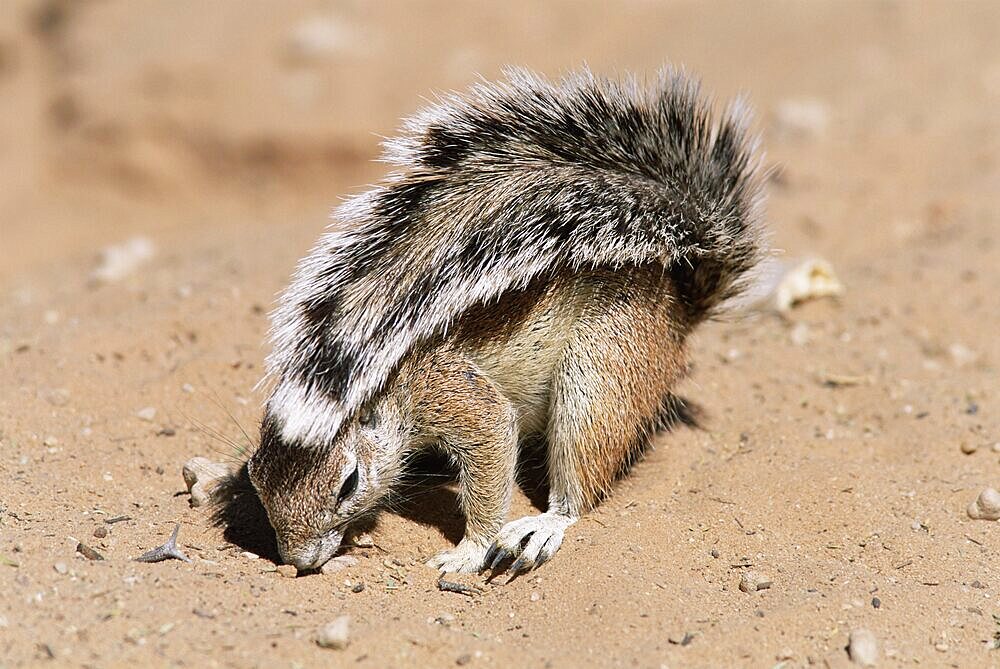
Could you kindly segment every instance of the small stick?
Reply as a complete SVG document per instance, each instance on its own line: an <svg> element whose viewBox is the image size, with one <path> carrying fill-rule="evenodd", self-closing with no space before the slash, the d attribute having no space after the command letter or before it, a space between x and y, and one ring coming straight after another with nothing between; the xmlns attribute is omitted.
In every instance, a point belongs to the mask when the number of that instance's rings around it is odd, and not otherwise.
<svg viewBox="0 0 1000 669"><path fill-rule="evenodd" d="M472 597L482 593L482 590L479 588L445 580L443 578L439 578L437 582L437 586L440 591L457 593Z"/></svg>

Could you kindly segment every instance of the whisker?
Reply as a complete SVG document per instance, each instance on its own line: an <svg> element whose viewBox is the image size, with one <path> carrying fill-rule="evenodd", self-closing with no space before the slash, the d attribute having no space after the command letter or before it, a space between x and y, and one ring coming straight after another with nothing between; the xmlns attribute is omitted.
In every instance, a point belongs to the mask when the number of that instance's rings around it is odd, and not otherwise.
<svg viewBox="0 0 1000 669"><path fill-rule="evenodd" d="M186 420L201 432L210 438L225 445L229 446L231 450L227 452L220 449L209 447L215 452L225 456L230 461L234 463L242 463L248 456L248 451L246 447L204 423L181 411Z"/></svg>
<svg viewBox="0 0 1000 669"><path fill-rule="evenodd" d="M254 441L246 431L242 425L223 403L214 389L211 388L212 398L217 407L224 411L229 418L233 422L243 435L246 440L248 450L253 448Z"/></svg>
<svg viewBox="0 0 1000 669"><path fill-rule="evenodd" d="M243 445L215 429L193 418L188 419L199 429L209 436L217 440L230 446L242 455L246 455L246 449Z"/></svg>

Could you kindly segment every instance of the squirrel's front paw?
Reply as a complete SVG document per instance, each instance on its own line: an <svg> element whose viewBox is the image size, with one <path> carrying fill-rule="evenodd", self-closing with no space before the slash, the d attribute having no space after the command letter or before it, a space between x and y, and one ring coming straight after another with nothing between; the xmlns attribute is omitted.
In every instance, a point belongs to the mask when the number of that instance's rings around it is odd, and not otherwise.
<svg viewBox="0 0 1000 669"><path fill-rule="evenodd" d="M488 545L484 545L468 539L463 539L455 548L439 553L428 561L427 565L442 572L476 573L483 570Z"/></svg>
<svg viewBox="0 0 1000 669"><path fill-rule="evenodd" d="M509 523L503 527L488 552L484 567L496 572L501 565L508 560L514 560L509 569L513 575L536 568L552 557L561 545L566 528L576 522L577 518L559 513L548 512L540 515L524 517Z"/></svg>

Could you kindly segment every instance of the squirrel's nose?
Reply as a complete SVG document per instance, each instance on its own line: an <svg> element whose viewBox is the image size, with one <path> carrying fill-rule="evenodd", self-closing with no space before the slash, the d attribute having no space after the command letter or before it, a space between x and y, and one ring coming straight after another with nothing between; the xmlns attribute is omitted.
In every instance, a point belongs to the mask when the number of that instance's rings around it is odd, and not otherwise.
<svg viewBox="0 0 1000 669"><path fill-rule="evenodd" d="M295 566L298 571L310 571L319 569L324 564L334 555L339 547L342 537L342 532L332 532L323 536L293 547L279 541L279 552L283 563Z"/></svg>
<svg viewBox="0 0 1000 669"><path fill-rule="evenodd" d="M281 551L282 561L286 564L294 565L298 571L308 571L320 568L327 560L327 556L323 555L322 545L315 545L300 550L292 551Z"/></svg>

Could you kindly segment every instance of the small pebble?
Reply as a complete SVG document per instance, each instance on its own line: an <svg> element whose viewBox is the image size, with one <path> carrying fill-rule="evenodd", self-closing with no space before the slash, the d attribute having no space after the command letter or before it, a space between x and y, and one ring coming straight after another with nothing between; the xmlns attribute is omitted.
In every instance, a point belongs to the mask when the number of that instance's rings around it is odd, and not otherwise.
<svg viewBox="0 0 1000 669"><path fill-rule="evenodd" d="M351 592L357 594L362 592L366 589L364 583L359 582L351 587Z"/></svg>
<svg viewBox="0 0 1000 669"><path fill-rule="evenodd" d="M960 445L960 449L963 454L970 455L975 453L978 449L978 444L971 442L964 442Z"/></svg>
<svg viewBox="0 0 1000 669"><path fill-rule="evenodd" d="M259 555L249 551L243 551L242 553L243 557L244 557L249 560L255 560L259 559Z"/></svg>
<svg viewBox="0 0 1000 669"><path fill-rule="evenodd" d="M541 600L542 596L539 592L535 591L534 591L530 594L529 598L531 602L537 602Z"/></svg>
<svg viewBox="0 0 1000 669"><path fill-rule="evenodd" d="M997 442L992 445L991 450L995 453L1000 453L1000 442Z"/></svg>
<svg viewBox="0 0 1000 669"><path fill-rule="evenodd" d="M793 328L790 333L790 339L793 344L797 346L805 346L810 342L811 336L808 324L799 321Z"/></svg>
<svg viewBox="0 0 1000 669"><path fill-rule="evenodd" d="M320 647L338 650L346 648L349 641L349 631L350 617L345 615L337 618L333 621L319 628L317 633L316 642Z"/></svg>
<svg viewBox="0 0 1000 669"><path fill-rule="evenodd" d="M472 659L472 655L468 653L461 654L456 660L456 664L459 666L463 666L469 663Z"/></svg>
<svg viewBox="0 0 1000 669"><path fill-rule="evenodd" d="M93 536L97 538L103 538L107 537L108 533L108 528L102 525L95 528L93 532Z"/></svg>
<svg viewBox="0 0 1000 669"><path fill-rule="evenodd" d="M91 281L96 284L119 281L133 272L140 266L150 260L155 255L155 248L151 240L145 237L135 237L120 244L109 246L102 250L98 265L91 274Z"/></svg>
<svg viewBox="0 0 1000 669"><path fill-rule="evenodd" d="M304 20L295 27L289 36L285 55L292 63L301 64L323 62L336 55L357 53L362 47L362 42L359 42L357 29L336 16L314 16Z"/></svg>
<svg viewBox="0 0 1000 669"><path fill-rule="evenodd" d="M151 422L155 419L157 411L154 407L146 407L136 412L136 417L142 420L147 422Z"/></svg>
<svg viewBox="0 0 1000 669"><path fill-rule="evenodd" d="M684 632L683 634L679 633L668 636L668 642L674 645L687 646L693 641L694 635L689 632Z"/></svg>
<svg viewBox="0 0 1000 669"><path fill-rule="evenodd" d="M881 602L880 598L876 597L873 597L871 601L873 608L878 609L881 607Z"/></svg>
<svg viewBox="0 0 1000 669"><path fill-rule="evenodd" d="M358 559L349 555L341 555L333 558L327 561L320 569L320 573L327 575L339 572L345 569L354 567L358 565Z"/></svg>
<svg viewBox="0 0 1000 669"><path fill-rule="evenodd" d="M973 519L990 520L996 520L1000 519L1000 492L993 488L989 487L981 492L975 501L971 503L967 509L968 516Z"/></svg>
<svg viewBox="0 0 1000 669"><path fill-rule="evenodd" d="M851 660L856 664L865 667L875 666L879 657L879 651L878 642L874 634L869 630L865 628L856 628L851 631L849 636L848 653Z"/></svg>
<svg viewBox="0 0 1000 669"><path fill-rule="evenodd" d="M56 562L53 566L54 570L60 575L64 575L68 573L68 568L65 562Z"/></svg>
<svg viewBox="0 0 1000 669"><path fill-rule="evenodd" d="M76 551L82 555L87 559L93 561L99 561L104 560L103 555L94 549L81 542L76 546Z"/></svg>
<svg viewBox="0 0 1000 669"><path fill-rule="evenodd" d="M289 565L283 564L278 566L277 566L276 570L278 574L284 577L289 578L295 578L298 574L298 569L293 565Z"/></svg>
<svg viewBox="0 0 1000 669"><path fill-rule="evenodd" d="M50 390L44 393L45 399L54 406L64 406L68 403L70 395L69 391L62 388Z"/></svg>
<svg viewBox="0 0 1000 669"><path fill-rule="evenodd" d="M780 136L802 138L819 136L825 132L830 122L830 111L828 105L818 98L791 98L780 101L776 106L773 117L773 126Z"/></svg>
<svg viewBox="0 0 1000 669"><path fill-rule="evenodd" d="M362 548L370 548L374 547L374 541L370 534L366 533L362 533L354 538L353 544L354 542L355 547Z"/></svg>
<svg viewBox="0 0 1000 669"><path fill-rule="evenodd" d="M979 355L977 352L958 342L951 344L948 348L948 352L954 364L958 367L964 367L978 361Z"/></svg>
<svg viewBox="0 0 1000 669"><path fill-rule="evenodd" d="M773 581L754 571L747 571L742 574L739 585L739 589L746 593L750 593L768 589L773 585Z"/></svg>

